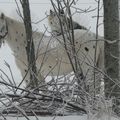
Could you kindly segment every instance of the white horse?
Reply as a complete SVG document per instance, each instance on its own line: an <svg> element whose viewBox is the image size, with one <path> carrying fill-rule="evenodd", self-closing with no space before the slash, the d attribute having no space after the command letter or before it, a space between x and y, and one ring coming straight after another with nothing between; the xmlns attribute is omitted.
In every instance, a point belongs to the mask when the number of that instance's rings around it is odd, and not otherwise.
<svg viewBox="0 0 120 120"><path fill-rule="evenodd" d="M52 73L51 75L57 76L58 75L64 75L69 73L73 71L67 55L65 50L62 36L53 37L51 36L45 36L43 33L39 32L33 32L33 37L35 48L36 62L37 70L41 69L38 76L40 80L41 80L41 76L40 78L41 74L44 76L49 74L47 73ZM16 65L17 65L21 72L23 77L25 76L27 68L27 63L26 48L25 50L26 44L26 36L24 24L8 17L6 16L2 13L0 17L0 42L1 44L4 39L6 43L7 42L13 52L15 56ZM83 69L83 74L87 74L89 68L90 70L94 65L95 45L96 41L95 40L96 35L93 33L89 31L80 29L82 30L77 29L79 30L74 30L75 42L76 49L78 52L77 54L81 63L82 71ZM103 49L100 41L98 41L98 44L96 50L96 64L97 62L99 66L97 67L101 67L103 63L102 59L101 58L103 57L102 54ZM29 74L26 78L26 82L28 80L29 80ZM62 42L57 42L60 41Z"/></svg>

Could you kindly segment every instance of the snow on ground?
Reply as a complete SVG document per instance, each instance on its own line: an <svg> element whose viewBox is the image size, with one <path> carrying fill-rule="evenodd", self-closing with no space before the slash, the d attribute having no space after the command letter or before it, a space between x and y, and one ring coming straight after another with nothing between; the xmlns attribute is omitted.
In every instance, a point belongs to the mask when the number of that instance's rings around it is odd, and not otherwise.
<svg viewBox="0 0 120 120"><path fill-rule="evenodd" d="M119 118L111 117L107 115L101 115L101 118L97 118L92 116L93 117L89 117L86 115L82 115L84 116L63 116L59 117L61 116L46 117L37 117L33 116L29 117L28 120L116 120L120 120ZM6 120L26 120L28 119L24 117L6 117ZM0 120L3 120L2 116L1 118L0 116Z"/></svg>

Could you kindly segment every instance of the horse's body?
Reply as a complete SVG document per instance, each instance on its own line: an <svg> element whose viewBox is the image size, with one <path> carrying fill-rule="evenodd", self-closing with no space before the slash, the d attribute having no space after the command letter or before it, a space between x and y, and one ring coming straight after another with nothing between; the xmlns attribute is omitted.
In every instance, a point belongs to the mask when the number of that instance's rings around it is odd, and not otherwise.
<svg viewBox="0 0 120 120"><path fill-rule="evenodd" d="M45 76L46 75L50 72L54 76L67 74L73 71L67 55L65 49L64 50L63 40L62 36L53 37L51 36L45 36L43 33L33 32L33 37L35 48L35 52L36 58L37 56L36 63L37 69L41 68L40 73ZM17 21L5 16L1 16L0 21L0 30L2 27L3 26L7 28L7 34L5 38L8 44L13 52L15 56L15 60L17 65L21 72L23 77L24 77L25 73L26 75L27 65L26 46L26 37L24 25L23 23ZM76 49L78 52L77 54L80 60L82 69L84 74L86 74L88 70L94 66L95 45L95 34L86 30L75 30L74 32ZM102 66L103 62L101 58L104 57L101 55L103 55L101 51L103 51L102 45L100 41L98 41L98 44L96 50L97 50L96 57L96 61L100 67ZM0 36L2 36L3 32L5 30L1 30ZM6 23L2 24L2 23L4 19ZM58 42L58 38L60 42ZM27 80L30 78L26 78ZM39 44L40 42L40 46Z"/></svg>

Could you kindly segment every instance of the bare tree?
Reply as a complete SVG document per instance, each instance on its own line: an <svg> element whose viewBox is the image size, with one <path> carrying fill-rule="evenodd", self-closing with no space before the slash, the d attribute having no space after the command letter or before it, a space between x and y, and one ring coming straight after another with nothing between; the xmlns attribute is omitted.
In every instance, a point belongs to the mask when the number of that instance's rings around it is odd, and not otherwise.
<svg viewBox="0 0 120 120"><path fill-rule="evenodd" d="M20 0L23 10L24 19L24 23L26 32L26 36L27 44L26 48L28 63L28 67L30 68L29 72L30 70L30 82L29 86L30 88L34 88L38 86L38 81L36 77L37 75L37 71L35 61L34 43L33 42L32 31L31 18L29 4L29 0Z"/></svg>
<svg viewBox="0 0 120 120"><path fill-rule="evenodd" d="M105 77L105 95L107 99L112 98L110 97L115 97L117 99L119 96L120 98L120 87L118 85L119 79L120 81L119 76L119 58L118 60L119 56L119 41L117 41L117 42L113 44L108 44L110 43L105 42L105 69L108 76L112 78L112 81L109 79ZM119 21L118 23L119 17L119 0L103 0L104 6L104 35L105 39L111 40L111 41L115 40L119 40ZM118 105L118 104L119 103L115 104Z"/></svg>
<svg viewBox="0 0 120 120"><path fill-rule="evenodd" d="M62 6L62 2L59 0L55 1L57 2L57 6L56 6L54 1L52 0L51 1L51 3L54 9L54 10L58 17L60 26L61 28L61 34L63 38L64 46L66 52L68 57L74 73L75 74L76 80L78 84L79 95L81 98L84 106L85 104L85 99L86 85L85 80L82 69L80 63L77 53L76 49L75 48L75 44L73 23L71 9L70 9L72 4L73 4L74 1L63 1L63 3L65 7L67 10L68 17L66 19L66 16L64 16L65 18L65 22L64 20L66 27L67 25L66 29L69 32L67 32L65 37L64 30L64 26L59 16L59 14L64 7ZM71 33L69 30L71 27ZM69 23L68 22L67 20L69 20ZM68 25L69 24L69 27Z"/></svg>

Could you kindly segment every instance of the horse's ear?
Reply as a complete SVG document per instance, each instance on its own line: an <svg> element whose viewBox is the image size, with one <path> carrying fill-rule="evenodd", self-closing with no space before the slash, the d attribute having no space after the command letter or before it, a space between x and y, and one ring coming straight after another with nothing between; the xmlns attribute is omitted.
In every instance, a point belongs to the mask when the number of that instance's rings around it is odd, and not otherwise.
<svg viewBox="0 0 120 120"><path fill-rule="evenodd" d="M1 17L0 15L1 19L2 19L6 18L5 17L4 13L1 13Z"/></svg>

